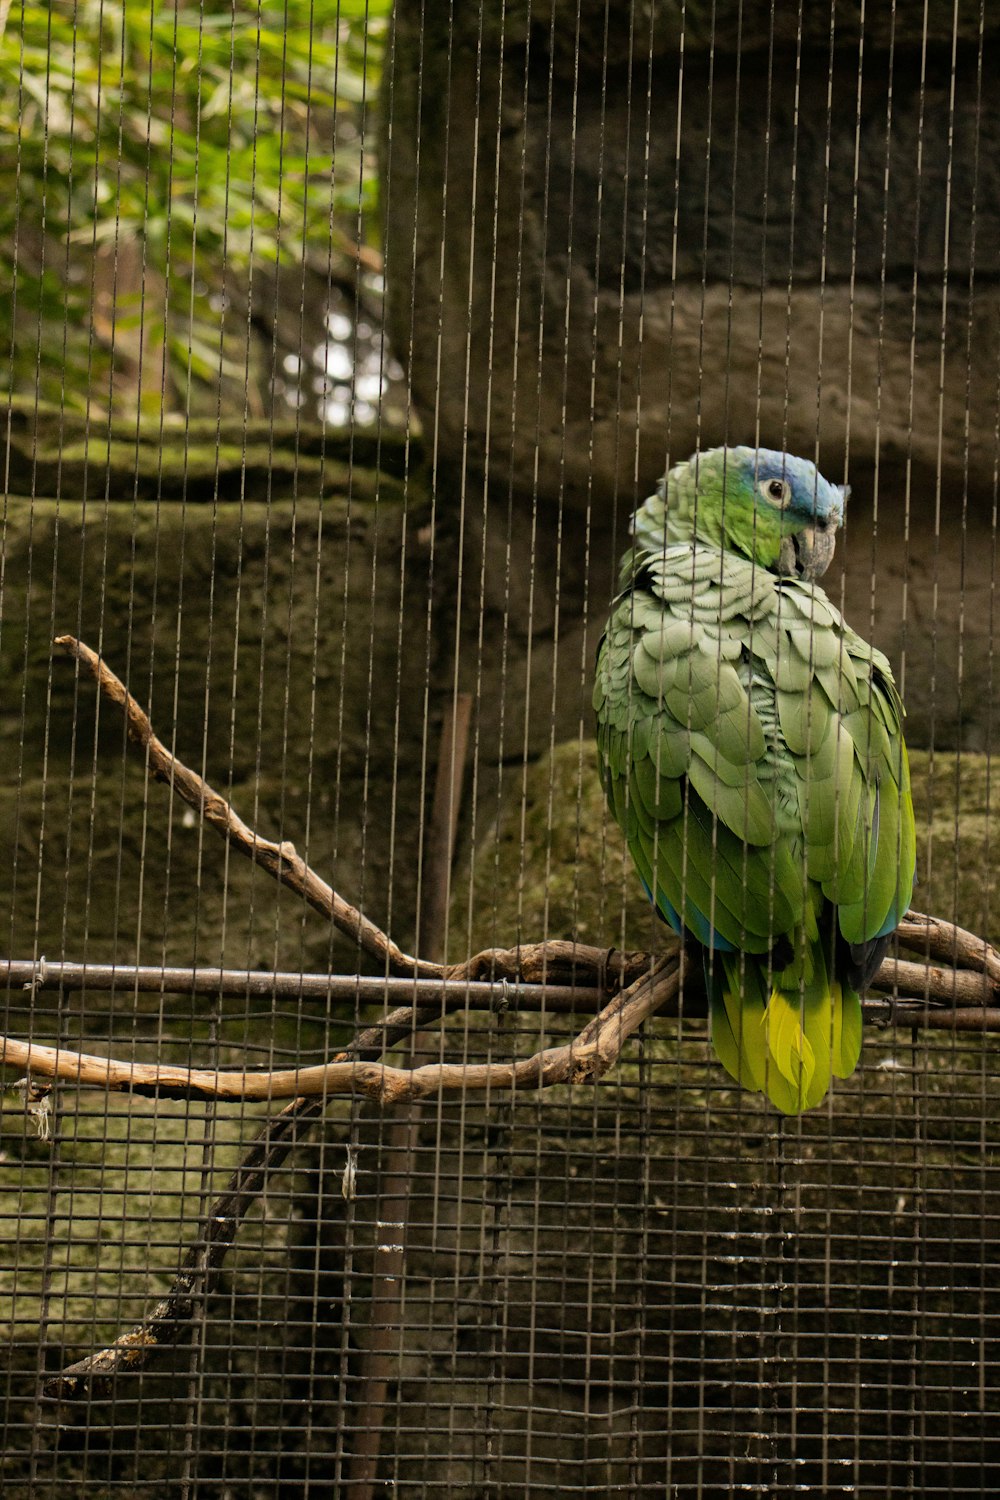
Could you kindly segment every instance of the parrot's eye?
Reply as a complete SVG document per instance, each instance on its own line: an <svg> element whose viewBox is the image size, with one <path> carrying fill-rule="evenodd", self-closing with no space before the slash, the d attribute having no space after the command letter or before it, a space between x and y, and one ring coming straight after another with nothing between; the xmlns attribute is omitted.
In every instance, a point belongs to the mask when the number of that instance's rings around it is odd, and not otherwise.
<svg viewBox="0 0 1000 1500"><path fill-rule="evenodd" d="M761 482L760 487L761 492L767 499L776 504L783 506L787 505L791 497L791 488L789 482L774 478L770 480Z"/></svg>

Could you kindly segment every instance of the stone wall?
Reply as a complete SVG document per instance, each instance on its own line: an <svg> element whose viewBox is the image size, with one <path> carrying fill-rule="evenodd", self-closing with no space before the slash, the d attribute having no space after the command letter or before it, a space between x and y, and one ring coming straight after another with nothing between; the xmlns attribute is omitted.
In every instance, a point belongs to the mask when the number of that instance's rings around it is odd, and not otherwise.
<svg viewBox="0 0 1000 1500"><path fill-rule="evenodd" d="M629 513L666 466L701 445L753 441L818 456L828 477L849 477L854 492L830 590L903 671L913 744L984 749L991 733L992 625L1000 251L1000 118L985 83L991 50L980 57L978 8L916 4L866 8L837 6L832 51L828 10L805 7L800 48L794 7L775 7L774 47L769 46L770 5L685 6L683 60L678 5L662 3L616 16L595 0L546 8L496 3L436 10L398 0L383 106L383 187L391 332L429 433L442 509L463 510L469 685L480 669L479 608L523 637L529 677L560 717L556 739L587 717L578 679L588 671ZM1000 20L988 9L984 45L994 48ZM520 680L504 722L517 721Z"/></svg>
<svg viewBox="0 0 1000 1500"><path fill-rule="evenodd" d="M930 6L925 49L922 6L913 1L858 24L856 9L840 15L831 40L829 14L808 6L800 47L791 8L778 8L771 48L768 5L711 7L685 7L683 51L677 6L666 2L608 21L603 0L537 10L498 2L424 17L417 0L398 0L386 102L383 193L393 336L421 407L438 425L441 452L524 491L607 507L638 465L639 491L698 442L762 440L811 453L817 444L832 475L842 468L848 439L853 460L910 454L923 475L943 467L950 483L992 489L1000 204L997 112L983 93L976 8L959 6L952 91L952 6ZM1000 22L989 12L987 41L1000 36Z"/></svg>

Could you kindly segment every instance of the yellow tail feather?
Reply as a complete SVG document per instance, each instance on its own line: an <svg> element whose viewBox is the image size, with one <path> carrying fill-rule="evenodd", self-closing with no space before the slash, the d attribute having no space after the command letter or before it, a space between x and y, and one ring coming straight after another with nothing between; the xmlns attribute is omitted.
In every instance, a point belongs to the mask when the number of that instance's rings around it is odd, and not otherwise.
<svg viewBox="0 0 1000 1500"><path fill-rule="evenodd" d="M829 978L822 943L806 945L807 964L801 958L769 982L761 959L748 955L723 956L724 979L712 986L712 1041L721 1062L733 1078L745 1088L764 1093L781 1112L793 1115L820 1104L829 1090L833 1076L848 1078L857 1064L861 1042L861 1013L858 995Z"/></svg>

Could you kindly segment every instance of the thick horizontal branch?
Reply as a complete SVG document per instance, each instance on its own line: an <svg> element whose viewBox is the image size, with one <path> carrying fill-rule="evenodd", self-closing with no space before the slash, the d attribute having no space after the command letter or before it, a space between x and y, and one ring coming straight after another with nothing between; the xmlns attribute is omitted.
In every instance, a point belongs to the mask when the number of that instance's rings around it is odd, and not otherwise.
<svg viewBox="0 0 1000 1500"><path fill-rule="evenodd" d="M955 968L966 968L980 971L987 976L996 990L1000 990L1000 952L984 939L943 919L909 910L897 930L897 939L903 946L932 958L940 959Z"/></svg>
<svg viewBox="0 0 1000 1500"><path fill-rule="evenodd" d="M0 984L20 985L26 990L81 990L242 998L255 997L348 1002L352 1005L399 1004L430 1005L439 1000L443 1010L510 1008L571 1014L594 1009L602 1000L648 971L657 956L645 952L609 950L555 940L509 949L484 950L462 965L453 965L439 978L409 978L195 967L60 962L0 959ZM951 1006L1000 1004L1000 987L983 968L956 968L887 957L871 983L874 989ZM915 922L906 924L922 933L936 919L920 917L919 929ZM663 946L661 957L677 952L679 945L672 939ZM698 985L698 965L688 970L688 986ZM471 971L490 977L471 978Z"/></svg>
<svg viewBox="0 0 1000 1500"><path fill-rule="evenodd" d="M937 965L897 959L885 959L872 982L872 988L908 997L919 996L926 1002L936 1001L945 1006L989 1006L993 1000L1000 1000L1000 986L993 984L987 974L973 969L948 968Z"/></svg>

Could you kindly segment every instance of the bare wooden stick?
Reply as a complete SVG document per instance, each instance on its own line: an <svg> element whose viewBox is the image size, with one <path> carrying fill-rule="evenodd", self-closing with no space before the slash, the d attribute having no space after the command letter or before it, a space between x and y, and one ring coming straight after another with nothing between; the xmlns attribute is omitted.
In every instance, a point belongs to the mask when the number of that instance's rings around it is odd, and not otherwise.
<svg viewBox="0 0 1000 1500"><path fill-rule="evenodd" d="M465 965L454 965L445 978L414 978L312 973L21 960L0 958L0 983L36 991L71 989L244 998L249 995L320 1001L370 1005L409 999L417 1007L440 1001L442 1010L494 1008L501 999L520 1010L570 1013L595 1009L598 1003L648 970L654 956L642 951L619 952L554 940L518 948L486 950ZM943 1004L987 1004L1000 997L1000 986L984 969L946 966L886 958L871 983L876 990L920 995ZM660 951L663 956L677 952L679 945L671 938ZM469 970L491 972L487 978L469 978ZM950 925L936 922L938 933L947 933Z"/></svg>
<svg viewBox="0 0 1000 1500"><path fill-rule="evenodd" d="M924 953L929 957L942 959L954 966L978 970L988 976L994 986L1000 987L1000 952L984 939L940 918L909 910L897 930L898 941L907 948Z"/></svg>
<svg viewBox="0 0 1000 1500"><path fill-rule="evenodd" d="M926 1001L936 1000L947 1006L972 1005L987 1006L995 999L1000 999L1000 987L993 983L986 973L974 969L952 968L897 959L885 959L872 982L872 987L910 996L919 995Z"/></svg>
<svg viewBox="0 0 1000 1500"><path fill-rule="evenodd" d="M325 1006L339 1001L353 1013L358 1005L378 1005L406 1000L418 1007L430 1007L438 1001L442 1011L459 1009L491 1009L501 1002L519 1010L565 1012L595 1011L620 985L608 981L601 988L587 979L599 971L608 980L607 966L582 965L578 985L528 983L519 978L500 976L486 980L457 980L269 971L169 967L0 959L0 986L11 985L38 993L48 990L192 995L245 998L249 996L317 1001ZM650 967L646 955L630 955L622 973L626 984ZM642 965L634 961L640 956L647 959Z"/></svg>

